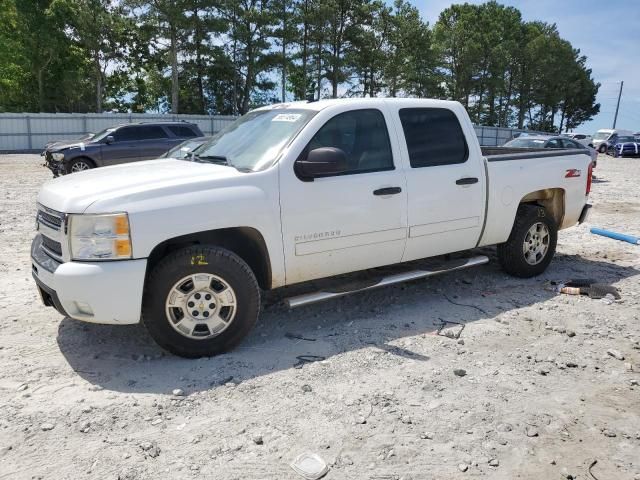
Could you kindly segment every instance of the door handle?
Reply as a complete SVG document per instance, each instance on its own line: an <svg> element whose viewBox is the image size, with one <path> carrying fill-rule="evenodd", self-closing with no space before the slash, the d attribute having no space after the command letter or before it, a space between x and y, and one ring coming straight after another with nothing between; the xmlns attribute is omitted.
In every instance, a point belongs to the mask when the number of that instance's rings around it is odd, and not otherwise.
<svg viewBox="0 0 640 480"><path fill-rule="evenodd" d="M373 191L373 194L377 196L392 195L399 194L403 190L399 187L386 187L384 188L377 189Z"/></svg>
<svg viewBox="0 0 640 480"><path fill-rule="evenodd" d="M463 178L456 180L456 184L459 185L469 185L474 184L478 182L478 178L474 177L465 177L467 178Z"/></svg>

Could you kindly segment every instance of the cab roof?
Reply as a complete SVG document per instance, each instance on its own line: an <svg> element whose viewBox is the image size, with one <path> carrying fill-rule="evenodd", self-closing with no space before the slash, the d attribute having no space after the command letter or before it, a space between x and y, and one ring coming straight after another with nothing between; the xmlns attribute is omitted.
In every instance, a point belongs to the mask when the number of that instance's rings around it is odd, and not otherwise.
<svg viewBox="0 0 640 480"><path fill-rule="evenodd" d="M355 107L373 107L377 105L390 104L404 104L408 106L417 106L422 104L426 107L434 107L438 106L451 108L454 105L459 105L459 102L446 100L430 99L408 98L341 98L337 99L325 99L317 101L298 101L281 103L265 106L255 109L256 111L279 109L301 109L319 111L329 107L340 105L349 104Z"/></svg>

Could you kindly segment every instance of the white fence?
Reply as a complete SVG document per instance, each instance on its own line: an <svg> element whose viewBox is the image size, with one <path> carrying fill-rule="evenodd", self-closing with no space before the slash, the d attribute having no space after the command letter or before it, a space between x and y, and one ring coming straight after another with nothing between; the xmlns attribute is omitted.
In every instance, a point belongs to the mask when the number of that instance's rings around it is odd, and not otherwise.
<svg viewBox="0 0 640 480"><path fill-rule="evenodd" d="M97 132L114 125L142 121L169 121L184 120L197 124L205 135L210 135L219 131L227 124L234 120L233 116L180 115L162 114L92 114L6 113L0 115L0 151L18 151L41 150L48 141L56 140L73 139L90 132ZM499 146L511 139L519 132L538 133L531 131L497 127L474 126L475 130L481 145L486 146Z"/></svg>
<svg viewBox="0 0 640 480"><path fill-rule="evenodd" d="M143 121L171 121L184 120L197 124L205 135L210 135L219 131L228 123L234 120L233 116L180 115L146 114L52 114L48 113L22 114L0 114L0 151L41 150L48 141L57 140L73 139L90 132L98 132L113 125Z"/></svg>

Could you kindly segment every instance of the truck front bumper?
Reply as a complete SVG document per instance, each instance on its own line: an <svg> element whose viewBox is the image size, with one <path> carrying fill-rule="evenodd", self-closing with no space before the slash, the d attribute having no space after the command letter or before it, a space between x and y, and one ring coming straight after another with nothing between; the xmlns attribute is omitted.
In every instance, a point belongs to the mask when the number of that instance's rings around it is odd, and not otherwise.
<svg viewBox="0 0 640 480"><path fill-rule="evenodd" d="M143 290L147 259L101 262L70 262L60 263L54 260L43 251L41 235L37 235L32 244L31 254L32 264L32 273L44 304L55 308L61 314L75 319L93 323L116 324L134 324L140 322Z"/></svg>

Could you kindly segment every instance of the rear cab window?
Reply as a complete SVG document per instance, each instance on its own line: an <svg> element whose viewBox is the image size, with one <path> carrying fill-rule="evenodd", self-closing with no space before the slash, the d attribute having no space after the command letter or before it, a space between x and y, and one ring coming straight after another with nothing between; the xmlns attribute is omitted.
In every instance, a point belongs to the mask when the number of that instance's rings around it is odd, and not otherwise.
<svg viewBox="0 0 640 480"><path fill-rule="evenodd" d="M442 108L404 108L399 110L399 114L407 146L411 168L420 168L456 164L465 163L469 156L469 151L465 136L458 119L453 111Z"/></svg>

